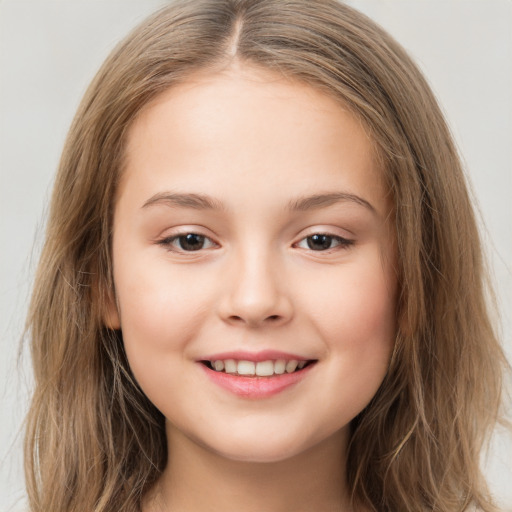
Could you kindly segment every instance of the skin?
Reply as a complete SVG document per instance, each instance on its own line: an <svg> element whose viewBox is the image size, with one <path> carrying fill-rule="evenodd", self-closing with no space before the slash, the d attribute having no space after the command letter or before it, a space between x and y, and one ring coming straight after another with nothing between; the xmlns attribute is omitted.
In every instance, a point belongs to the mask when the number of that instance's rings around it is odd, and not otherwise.
<svg viewBox="0 0 512 512"><path fill-rule="evenodd" d="M162 94L143 111L130 129L127 148L127 165L119 186L114 217L113 256L116 299L106 316L107 325L121 328L128 358L135 377L146 394L165 416L170 459L164 473L144 505L145 511L231 511L348 510L344 462L351 420L370 402L386 374L395 336L396 275L394 233L391 225L392 205L373 154L372 144L360 123L338 101L314 89L260 69L235 63L223 71L198 74ZM260 351L265 348L290 352L318 362L303 380L275 396L257 400L240 397L211 383L197 359L205 355L234 350ZM209 198L216 208L195 207L161 199L168 194L200 194ZM174 236L197 232L206 237L203 249L187 252ZM312 250L307 242L314 233L330 234L332 243L327 250ZM344 194L338 200L308 201L299 210L289 208L301 198L337 192Z"/></svg>

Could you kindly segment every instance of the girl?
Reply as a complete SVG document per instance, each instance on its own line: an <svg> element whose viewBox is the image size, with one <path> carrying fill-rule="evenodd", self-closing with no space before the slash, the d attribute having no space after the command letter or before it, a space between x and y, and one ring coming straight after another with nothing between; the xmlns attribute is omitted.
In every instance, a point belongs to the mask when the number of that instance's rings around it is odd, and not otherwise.
<svg viewBox="0 0 512 512"><path fill-rule="evenodd" d="M144 22L109 57L88 90L68 136L54 190L47 234L29 316L36 384L26 437L28 487L32 511L95 511L298 510L339 511L494 510L479 467L479 453L498 416L504 358L486 312L481 254L475 222L458 157L442 115L424 79L402 49L366 17L333 0L187 0L173 3Z"/></svg>

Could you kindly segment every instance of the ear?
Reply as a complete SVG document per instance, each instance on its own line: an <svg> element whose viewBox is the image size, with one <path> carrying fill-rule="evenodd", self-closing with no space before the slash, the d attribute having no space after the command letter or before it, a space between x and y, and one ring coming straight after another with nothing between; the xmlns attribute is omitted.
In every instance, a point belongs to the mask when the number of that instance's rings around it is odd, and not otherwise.
<svg viewBox="0 0 512 512"><path fill-rule="evenodd" d="M106 327L113 330L119 330L121 326L120 322L120 318L116 302L112 298L106 301L104 314L103 315L103 321Z"/></svg>
<svg viewBox="0 0 512 512"><path fill-rule="evenodd" d="M101 302L103 306L101 313L104 325L109 329L115 330L119 330L121 326L119 311L118 305L115 297L115 293L112 286L107 290L104 289L102 294L103 298Z"/></svg>

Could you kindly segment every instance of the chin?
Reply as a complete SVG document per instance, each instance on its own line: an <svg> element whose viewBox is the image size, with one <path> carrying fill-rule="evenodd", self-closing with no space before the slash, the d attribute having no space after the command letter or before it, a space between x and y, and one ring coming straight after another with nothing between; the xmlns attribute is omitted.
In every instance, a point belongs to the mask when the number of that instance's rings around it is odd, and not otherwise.
<svg viewBox="0 0 512 512"><path fill-rule="evenodd" d="M283 447L263 447L261 446L255 447L254 446L243 450L216 451L217 455L231 461L251 463L278 463L292 458L302 451L300 450L283 449Z"/></svg>
<svg viewBox="0 0 512 512"><path fill-rule="evenodd" d="M218 440L220 442L203 445L208 450L225 459L233 461L253 463L275 463L284 461L292 458L308 450L313 445L307 444L302 440L293 438L288 431L288 435L278 436L273 437L267 433L262 433L258 436L233 436L226 439Z"/></svg>

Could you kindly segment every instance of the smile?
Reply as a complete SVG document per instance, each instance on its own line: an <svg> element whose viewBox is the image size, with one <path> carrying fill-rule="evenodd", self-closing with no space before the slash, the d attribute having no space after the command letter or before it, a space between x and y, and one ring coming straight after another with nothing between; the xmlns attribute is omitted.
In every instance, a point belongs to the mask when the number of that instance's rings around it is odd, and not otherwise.
<svg viewBox="0 0 512 512"><path fill-rule="evenodd" d="M299 360L294 359L288 360L281 359L275 360L268 360L255 362L246 360L224 359L226 360L219 359L211 361L202 361L202 363L212 370L236 376L253 377L271 377L277 375L289 374L300 371L311 364L315 361Z"/></svg>
<svg viewBox="0 0 512 512"><path fill-rule="evenodd" d="M268 359L269 355L263 359L263 354L259 354L256 361L251 361L247 359L237 359L233 357L204 359L197 361L208 379L217 386L244 399L259 400L269 398L293 387L306 378L316 366L317 360L293 359Z"/></svg>

